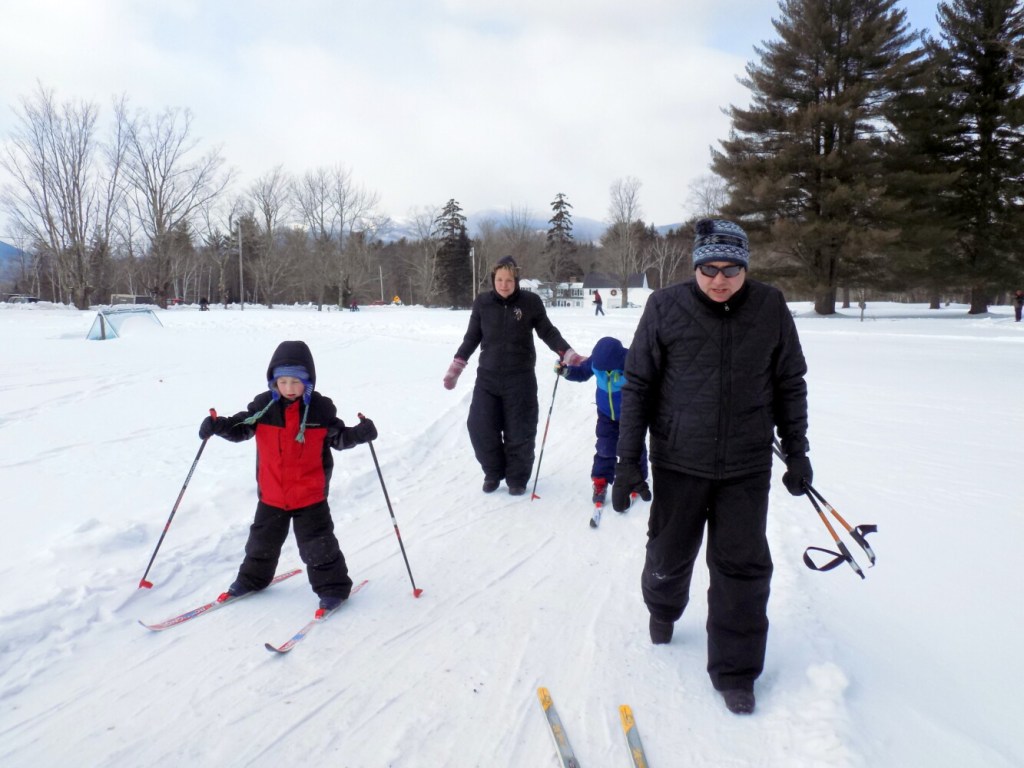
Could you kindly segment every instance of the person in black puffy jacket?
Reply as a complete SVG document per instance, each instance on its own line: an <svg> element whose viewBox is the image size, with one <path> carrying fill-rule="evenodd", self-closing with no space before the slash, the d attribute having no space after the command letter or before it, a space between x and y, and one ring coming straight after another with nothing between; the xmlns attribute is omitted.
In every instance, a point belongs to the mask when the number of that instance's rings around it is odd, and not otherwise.
<svg viewBox="0 0 1024 768"><path fill-rule="evenodd" d="M505 256L491 269L492 290L478 295L472 307L468 328L443 381L446 389L452 390L473 352L481 346L477 375L467 424L475 455L484 472L483 492L492 493L505 478L510 495L523 495L533 468L539 409L537 395L535 333L566 364L575 365L584 360L570 346L549 319L540 296L519 288L518 268L512 256Z"/></svg>
<svg viewBox="0 0 1024 768"><path fill-rule="evenodd" d="M746 277L749 255L747 235L738 225L718 218L698 221L693 256L695 278L655 292L647 302L627 357L613 500L614 509L628 508L630 492L642 481L638 462L649 431L653 489L645 564L641 579L642 593L650 614L650 633L653 644L670 643L673 627L687 606L693 569L707 527L708 601L708 674L730 710L741 715L754 711L754 682L763 671L768 627L767 608L773 565L766 535L767 513L775 430L787 457L786 488L797 496L813 478L808 457L806 365L793 319L781 291Z"/></svg>

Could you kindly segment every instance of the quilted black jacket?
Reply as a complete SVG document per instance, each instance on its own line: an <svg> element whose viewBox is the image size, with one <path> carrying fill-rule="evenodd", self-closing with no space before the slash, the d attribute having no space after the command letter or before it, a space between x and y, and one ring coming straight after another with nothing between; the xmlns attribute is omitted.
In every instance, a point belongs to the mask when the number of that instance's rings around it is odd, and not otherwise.
<svg viewBox="0 0 1024 768"><path fill-rule="evenodd" d="M780 290L750 279L729 302L719 303L708 299L692 280L655 292L648 300L627 357L618 449L620 460L637 461L649 429L651 462L672 470L715 479L736 477L771 469L773 430L777 428L785 453L807 453L806 366L793 319Z"/></svg>

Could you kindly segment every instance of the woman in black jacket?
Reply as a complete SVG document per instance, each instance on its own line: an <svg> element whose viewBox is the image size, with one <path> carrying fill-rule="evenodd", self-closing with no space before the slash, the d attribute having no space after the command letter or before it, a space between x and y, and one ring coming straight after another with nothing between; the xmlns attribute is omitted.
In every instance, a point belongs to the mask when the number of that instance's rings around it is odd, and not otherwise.
<svg viewBox="0 0 1024 768"><path fill-rule="evenodd" d="M747 236L739 226L719 219L697 222L694 251L695 279L655 292L647 302L626 360L613 505L620 512L628 507L630 493L642 483L639 460L649 430L654 499L650 513L646 558L641 580L643 596L650 614L650 634L653 644L667 643L687 604L693 568L707 527L708 601L708 673L732 713L745 714L754 711L753 683L763 670L768 628L767 607L773 566L766 534L774 430L787 456L787 473L782 480L791 494L801 495L812 477L807 438L806 366L793 319L780 290L746 278L748 253Z"/></svg>
<svg viewBox="0 0 1024 768"><path fill-rule="evenodd" d="M505 256L491 269L492 290L478 295L474 302L466 334L444 378L444 388L452 390L476 347L481 347L477 376L467 423L475 455L484 472L483 492L492 493L505 478L510 495L523 495L532 470L539 411L538 406L534 333L567 364L577 364L583 359L575 353L548 318L542 300L535 293L520 290L517 264L511 256Z"/></svg>

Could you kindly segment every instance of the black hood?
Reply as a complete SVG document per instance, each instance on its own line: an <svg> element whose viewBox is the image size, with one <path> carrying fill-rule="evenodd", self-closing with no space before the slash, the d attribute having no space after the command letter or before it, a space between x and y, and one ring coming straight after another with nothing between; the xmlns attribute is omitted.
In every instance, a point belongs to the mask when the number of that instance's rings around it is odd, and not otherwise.
<svg viewBox="0 0 1024 768"><path fill-rule="evenodd" d="M310 382L315 389L316 379L315 367L311 351L304 341L285 341L279 344L272 356L267 371L267 381L273 380L273 369L283 365L300 365L306 368Z"/></svg>

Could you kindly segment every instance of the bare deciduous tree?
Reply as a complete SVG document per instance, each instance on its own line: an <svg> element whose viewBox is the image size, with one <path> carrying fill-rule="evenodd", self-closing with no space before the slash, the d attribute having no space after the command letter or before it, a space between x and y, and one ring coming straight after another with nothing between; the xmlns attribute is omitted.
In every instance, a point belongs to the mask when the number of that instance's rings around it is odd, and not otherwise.
<svg viewBox="0 0 1024 768"><path fill-rule="evenodd" d="M127 144L123 175L132 213L139 223L148 243L154 294L158 304L165 308L175 273L175 260L182 255L175 249L176 233L187 232L198 212L224 191L232 176L231 172L221 172L223 162L219 150L214 149L199 157L194 154L200 142L192 136L192 117L190 111L169 108L153 117L143 110L134 116L129 116L123 103L117 110L119 123L125 133Z"/></svg>
<svg viewBox="0 0 1024 768"><path fill-rule="evenodd" d="M291 260L287 257L293 253L278 246L282 241L283 231L291 212L293 181L280 165L255 180L250 188L250 196L255 205L254 220L258 226L259 253L251 261L250 267L257 282L259 293L267 307L271 307L292 266Z"/></svg>
<svg viewBox="0 0 1024 768"><path fill-rule="evenodd" d="M411 294L407 296L407 303L419 303L430 304L438 300L438 254L441 241L433 236L434 223L441 214L442 206L424 206L413 211L412 220L413 229L416 234L416 243L419 247L407 258L405 265L415 278L410 283L410 289L414 286L418 287L419 295Z"/></svg>
<svg viewBox="0 0 1024 768"><path fill-rule="evenodd" d="M53 92L40 84L33 96L22 99L20 111L15 109L17 124L0 162L15 181L2 191L1 201L16 229L30 241L33 247L46 253L55 268L58 299L71 301L78 308L86 308L100 280L109 255L114 212L119 202L118 176L123 155L123 135L116 129L106 145L98 137L96 105L84 102L57 104Z"/></svg>
<svg viewBox="0 0 1024 768"><path fill-rule="evenodd" d="M683 246L678 238L657 237L647 248L646 259L658 272L658 288L664 287L685 259L690 256L690 251Z"/></svg>
<svg viewBox="0 0 1024 768"><path fill-rule="evenodd" d="M643 250L638 246L643 229L641 220L642 212L638 193L643 183L634 177L627 177L613 182L610 188L609 216L612 223L603 238L603 244L608 251L613 273L619 280L621 293L621 307L628 305L628 285L630 276L646 269Z"/></svg>
<svg viewBox="0 0 1024 768"><path fill-rule="evenodd" d="M690 215L694 218L702 218L720 216L722 210L728 201L729 197L727 184L721 177L713 174L704 174L693 180L689 185L687 202Z"/></svg>

